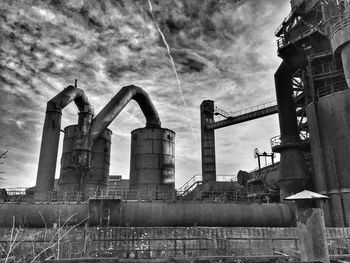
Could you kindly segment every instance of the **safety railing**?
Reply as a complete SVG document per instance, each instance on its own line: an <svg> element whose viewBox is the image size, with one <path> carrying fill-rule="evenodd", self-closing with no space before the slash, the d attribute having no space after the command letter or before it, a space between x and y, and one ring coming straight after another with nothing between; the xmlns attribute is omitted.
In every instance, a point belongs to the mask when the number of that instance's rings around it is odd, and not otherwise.
<svg viewBox="0 0 350 263"><path fill-rule="evenodd" d="M261 167L261 168L258 167L252 170L248 171L248 173L252 173L260 170L264 170L265 172L271 170L273 170L275 166L279 164L279 162L275 162L276 161L272 162L267 162L263 164L266 165Z"/></svg>
<svg viewBox="0 0 350 263"><path fill-rule="evenodd" d="M332 62L327 62L325 63L313 64L311 68L312 69L312 73L314 77L325 74L336 72L341 70L341 66L336 64Z"/></svg>
<svg viewBox="0 0 350 263"><path fill-rule="evenodd" d="M196 186L202 182L202 175L198 174L196 174L190 178L185 184L180 187L177 191L179 195L184 195L189 192L193 190Z"/></svg>
<svg viewBox="0 0 350 263"><path fill-rule="evenodd" d="M281 139L280 135L279 135L272 137L270 140L271 148L273 148L280 145L281 143Z"/></svg>
<svg viewBox="0 0 350 263"><path fill-rule="evenodd" d="M92 192L89 194L89 198L100 199L123 199L127 190L120 189L115 189L111 190L109 189L107 190L103 190Z"/></svg>
<svg viewBox="0 0 350 263"><path fill-rule="evenodd" d="M247 193L248 197L252 197L254 195L264 194L268 194L268 191L264 185L265 184L258 184L256 185L248 184L247 189Z"/></svg>
<svg viewBox="0 0 350 263"><path fill-rule="evenodd" d="M172 202L191 201L189 200L196 201L221 202L240 201L246 201L250 200L245 192L231 191L196 191L195 194L189 197L186 195L179 195L179 191L140 191L126 190L121 192L115 193L110 193L113 191L99 193L95 195L91 195L89 199L111 199L115 198L119 199L123 201L131 201L148 202L153 201Z"/></svg>
<svg viewBox="0 0 350 263"><path fill-rule="evenodd" d="M195 201L216 202L223 202L242 201L253 201L254 199L248 197L247 193L246 192L232 191L197 191L194 196L191 196L191 200ZM185 199L188 200L190 199Z"/></svg>
<svg viewBox="0 0 350 263"><path fill-rule="evenodd" d="M265 109L271 107L278 105L276 104L278 103L274 100L272 101L271 101L261 104L251 107L243 109L238 111L230 112L223 111L216 107L215 110L214 115L216 111L217 112L222 111L226 113L225 118L231 118L246 114L251 113L256 111ZM218 114L222 116L224 115Z"/></svg>
<svg viewBox="0 0 350 263"><path fill-rule="evenodd" d="M230 113L230 117L240 116L241 115L250 113L255 111L262 110L266 108L268 108L276 105L278 103L275 100L273 101L271 101L261 104L248 108L244 109L239 111L233 112Z"/></svg>
<svg viewBox="0 0 350 263"><path fill-rule="evenodd" d="M92 199L115 199L126 200L147 201L173 201L177 199L177 191L161 191L151 190L147 191L125 190L109 190L107 191L100 191L90 195L89 198Z"/></svg>
<svg viewBox="0 0 350 263"><path fill-rule="evenodd" d="M178 189L177 188L177 192L178 196L183 196L189 193L200 184L202 184L202 175L198 174L197 174L192 177L182 186ZM226 175L218 174L220 175L216 175L216 181L222 182L233 181L237 181L237 176L235 175Z"/></svg>
<svg viewBox="0 0 350 263"><path fill-rule="evenodd" d="M47 201L50 202L61 202L65 203L74 202L80 202L84 201L83 198L83 193L81 192L49 192L48 195Z"/></svg>
<svg viewBox="0 0 350 263"><path fill-rule="evenodd" d="M331 29L331 37L333 37L338 31L342 30L346 27L350 26L350 12L347 12L346 14L345 12L343 17L339 17L337 18L337 22L334 23Z"/></svg>
<svg viewBox="0 0 350 263"><path fill-rule="evenodd" d="M214 115L219 115L225 118L231 117L229 116L231 115L227 112L221 109L216 106L214 110Z"/></svg>
<svg viewBox="0 0 350 263"><path fill-rule="evenodd" d="M316 94L317 92L317 97L320 98L331 94L340 91L345 90L347 89L347 85L345 81L343 82L341 82L333 83L329 85L321 87L318 88Z"/></svg>
<svg viewBox="0 0 350 263"><path fill-rule="evenodd" d="M218 174L220 175L216 175L216 181L223 182L233 181L237 181L237 175L224 175Z"/></svg>
<svg viewBox="0 0 350 263"><path fill-rule="evenodd" d="M273 137L270 139L270 144L272 149L277 146L280 146L281 144L281 137L282 136L278 135ZM300 133L299 136L300 142L303 143L308 143L309 141L309 133Z"/></svg>
<svg viewBox="0 0 350 263"><path fill-rule="evenodd" d="M5 188L6 192L7 195L10 196L20 195L24 195L27 193L25 192L27 188L25 187L17 187L15 188Z"/></svg>

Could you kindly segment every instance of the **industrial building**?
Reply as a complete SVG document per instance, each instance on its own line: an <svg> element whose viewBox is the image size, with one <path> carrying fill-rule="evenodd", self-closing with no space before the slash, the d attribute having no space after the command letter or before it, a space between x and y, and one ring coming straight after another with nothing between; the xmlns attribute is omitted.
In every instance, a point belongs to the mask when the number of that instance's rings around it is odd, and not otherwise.
<svg viewBox="0 0 350 263"><path fill-rule="evenodd" d="M122 88L106 106L95 116L94 110L83 90L75 86L70 86L48 101L43 131L36 185L33 195L25 194L26 203L14 201L13 196L2 194L0 222L1 226L11 227L15 215L16 224L27 227L45 227L54 225L57 221L57 213L67 220L66 225L75 225L87 218L87 224L91 226L146 227L296 227L296 205L285 199L306 189L328 197L328 201L317 202L316 207L322 209L327 227L350 227L350 219L350 108L350 1L292 0L290 13L276 30L278 56L284 60L274 74L277 103L254 108L241 114L233 115L220 110L212 100L204 100L200 106L202 178L197 180L192 179L180 189L175 190L175 131L162 127L160 117L147 92L141 88L133 85ZM256 152L256 157L272 157L280 153L280 161L251 172L239 171L236 181L217 181L215 160L215 130L277 113L279 118L280 136L271 135L271 151L275 154ZM130 179L127 187L108 187L108 179L118 181L122 179L109 176L112 131L108 127L131 99L138 103L146 121L145 126L131 131ZM77 124L64 128L64 141L58 190L55 191L54 183L63 108L74 101L79 111ZM222 120L215 120L215 115L222 115Z"/></svg>

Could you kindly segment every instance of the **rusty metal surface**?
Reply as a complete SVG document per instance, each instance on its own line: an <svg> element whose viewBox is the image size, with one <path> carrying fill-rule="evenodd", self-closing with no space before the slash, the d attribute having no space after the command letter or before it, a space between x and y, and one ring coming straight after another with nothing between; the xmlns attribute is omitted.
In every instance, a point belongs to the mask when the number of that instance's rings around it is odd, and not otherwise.
<svg viewBox="0 0 350 263"><path fill-rule="evenodd" d="M215 134L213 129L207 129L207 125L214 122L214 101L206 100L202 102L200 107L201 129L201 150L202 172L202 178L203 182L212 181L216 181L216 173L215 140Z"/></svg>
<svg viewBox="0 0 350 263"><path fill-rule="evenodd" d="M90 192L100 191L106 188L108 179L110 162L111 140L111 131L107 129L104 131L94 143L90 151L91 159L89 169L81 169L73 165L74 159L74 148L76 140L79 135L79 125L72 125L65 128L65 135L63 145L61 164L61 170L59 183L60 191L63 192L82 192L85 197L89 196Z"/></svg>
<svg viewBox="0 0 350 263"><path fill-rule="evenodd" d="M160 127L161 125L160 119L157 111L147 92L141 88L133 85L131 85L122 88L112 99L100 112L93 120L92 130L92 134L93 140L96 140L101 132L106 129L109 125L118 115L129 102L132 99L136 101L139 105L146 119L146 127Z"/></svg>
<svg viewBox="0 0 350 263"><path fill-rule="evenodd" d="M90 141L87 135L90 128L92 115L93 115L93 109L88 100L83 90L77 88L72 86L66 88L47 103L47 107L45 120L43 130L40 154L36 184L36 190L35 199L40 200L45 193L53 190L57 157L61 125L61 112L63 108L73 101L75 102L79 110L82 114L80 117L80 124L85 127L80 128L80 142L77 142L77 146L78 154L83 152L79 152L81 146L90 147L89 143ZM87 165L86 160L81 162ZM81 158L77 155L77 159ZM90 157L86 156L84 157L88 158Z"/></svg>
<svg viewBox="0 0 350 263"><path fill-rule="evenodd" d="M156 128L141 128L132 131L131 147L130 176L129 189L133 191L162 191L160 192L168 191L170 192L175 190L175 132L168 129Z"/></svg>

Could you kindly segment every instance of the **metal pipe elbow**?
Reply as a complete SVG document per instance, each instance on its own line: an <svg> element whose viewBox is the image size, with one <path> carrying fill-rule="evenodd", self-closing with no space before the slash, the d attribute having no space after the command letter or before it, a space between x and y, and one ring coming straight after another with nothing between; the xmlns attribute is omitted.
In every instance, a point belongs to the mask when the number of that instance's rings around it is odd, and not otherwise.
<svg viewBox="0 0 350 263"><path fill-rule="evenodd" d="M157 128L161 127L159 115L148 93L143 89L139 87L134 85L129 85L131 86L126 86L121 89L93 120L92 131L93 140L95 140L110 124L119 114L123 109L132 99L136 101L139 105L146 119L146 127L153 127Z"/></svg>
<svg viewBox="0 0 350 263"><path fill-rule="evenodd" d="M80 112L87 112L93 114L93 108L88 99L84 91L71 85L67 87L53 98L49 101L47 103L47 112L52 111L61 112L64 107L65 107L74 100L74 101Z"/></svg>

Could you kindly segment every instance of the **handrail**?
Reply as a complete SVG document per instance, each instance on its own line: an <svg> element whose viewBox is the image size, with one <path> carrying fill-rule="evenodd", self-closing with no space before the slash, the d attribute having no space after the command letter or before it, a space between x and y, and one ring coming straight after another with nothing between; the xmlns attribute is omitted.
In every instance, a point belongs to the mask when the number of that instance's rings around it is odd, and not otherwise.
<svg viewBox="0 0 350 263"><path fill-rule="evenodd" d="M336 82L338 83L333 83L329 85L318 88L316 92L317 93L317 97L320 98L329 95L333 93L347 89L347 84L344 82Z"/></svg>
<svg viewBox="0 0 350 263"><path fill-rule="evenodd" d="M9 196L20 195L24 195L27 188L28 187L16 187L12 188L5 188L6 194Z"/></svg>
<svg viewBox="0 0 350 263"><path fill-rule="evenodd" d="M281 137L282 136L278 135L273 137L270 139L270 144L272 149L273 148L277 146L280 146L281 144ZM300 133L299 136L300 142L302 142L307 143L309 139L309 133L303 134Z"/></svg>
<svg viewBox="0 0 350 263"><path fill-rule="evenodd" d="M333 24L331 28L331 37L333 37L337 32L338 31L345 27L350 25L350 18L349 16L345 16L343 17L338 17L338 21Z"/></svg>
<svg viewBox="0 0 350 263"><path fill-rule="evenodd" d="M197 182L202 181L202 176L200 174L196 174L193 176L184 184L177 190L180 192L186 192L188 188L190 188L193 184Z"/></svg>
<svg viewBox="0 0 350 263"><path fill-rule="evenodd" d="M313 64L312 67L312 74L315 76L322 75L327 73L336 72L341 70L338 65L332 62L324 62L326 63Z"/></svg>
<svg viewBox="0 0 350 263"><path fill-rule="evenodd" d="M277 105L277 101L273 100L262 104L261 104L247 108L237 111L231 112L227 112L218 108L219 107L215 107L214 113L215 115L215 112L223 112L226 114L225 118L231 118L236 117L241 115L250 113L255 111L262 110L267 108L272 107ZM220 114L218 114L222 116L224 115Z"/></svg>

